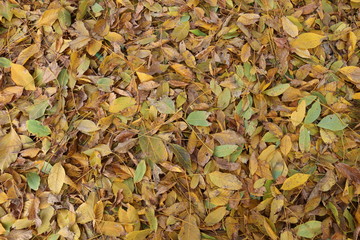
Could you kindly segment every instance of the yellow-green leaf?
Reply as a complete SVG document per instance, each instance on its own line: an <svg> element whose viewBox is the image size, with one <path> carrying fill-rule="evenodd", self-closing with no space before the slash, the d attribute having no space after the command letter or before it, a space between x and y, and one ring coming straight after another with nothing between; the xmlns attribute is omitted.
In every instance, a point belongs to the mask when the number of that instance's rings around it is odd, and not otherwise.
<svg viewBox="0 0 360 240"><path fill-rule="evenodd" d="M141 136L140 138L139 136L139 141L140 147L143 152L148 159L156 163L161 162L167 160L168 156L168 154L165 145L162 140L158 137L152 136Z"/></svg>
<svg viewBox="0 0 360 240"><path fill-rule="evenodd" d="M208 226L212 226L219 222L223 219L227 212L226 207L220 207L216 209L208 214L204 220L205 224Z"/></svg>
<svg viewBox="0 0 360 240"><path fill-rule="evenodd" d="M171 37L176 40L175 41L179 42L186 38L188 35L190 28L190 23L187 21L179 23L177 26L176 26L171 34Z"/></svg>
<svg viewBox="0 0 360 240"><path fill-rule="evenodd" d="M146 165L145 160L141 160L139 164L137 165L134 176L134 183L137 183L141 181L146 171Z"/></svg>
<svg viewBox="0 0 360 240"><path fill-rule="evenodd" d="M109 107L109 111L112 113L117 113L127 108L135 105L136 104L136 100L134 98L130 97L120 97L111 102L111 103Z"/></svg>

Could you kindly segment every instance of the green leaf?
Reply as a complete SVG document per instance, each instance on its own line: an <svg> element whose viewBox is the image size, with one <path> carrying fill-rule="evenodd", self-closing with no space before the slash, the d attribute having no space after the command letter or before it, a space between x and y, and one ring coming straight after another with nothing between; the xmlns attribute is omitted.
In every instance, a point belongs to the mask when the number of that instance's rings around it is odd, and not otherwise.
<svg viewBox="0 0 360 240"><path fill-rule="evenodd" d="M48 99L45 99L33 105L26 109L29 114L29 118L31 119L35 119L39 118L43 116L47 107L49 106L49 102Z"/></svg>
<svg viewBox="0 0 360 240"><path fill-rule="evenodd" d="M312 238L313 238L322 233L321 222L319 221L309 221L305 223L297 226L295 229L296 233L299 237Z"/></svg>
<svg viewBox="0 0 360 240"><path fill-rule="evenodd" d="M96 83L99 89L105 92L111 92L110 86L111 87L114 83L114 81L112 79L108 78L101 78L96 82L98 83Z"/></svg>
<svg viewBox="0 0 360 240"><path fill-rule="evenodd" d="M167 114L174 114L175 112L175 105L173 101L168 97L164 97L159 101L154 104L157 109L160 113Z"/></svg>
<svg viewBox="0 0 360 240"><path fill-rule="evenodd" d="M331 114L322 119L318 124L319 127L330 130L334 131L338 131L342 130L347 127L347 124L343 123L336 114Z"/></svg>
<svg viewBox="0 0 360 240"><path fill-rule="evenodd" d="M27 181L28 185L31 189L36 190L34 191L38 190L38 189L40 185L40 177L37 173L33 172L30 172L26 174Z"/></svg>
<svg viewBox="0 0 360 240"><path fill-rule="evenodd" d="M302 126L300 129L299 142L299 147L301 151L302 152L309 152L310 150L310 132L306 127Z"/></svg>
<svg viewBox="0 0 360 240"><path fill-rule="evenodd" d="M304 120L304 123L307 124L314 122L320 115L321 111L321 106L319 100L317 100L317 101L313 103L311 107L308 111L306 116Z"/></svg>
<svg viewBox="0 0 360 240"><path fill-rule="evenodd" d="M217 102L217 107L223 109L224 109L229 105L231 98L231 93L229 88L226 88L219 94Z"/></svg>
<svg viewBox="0 0 360 240"><path fill-rule="evenodd" d="M47 136L51 134L51 131L49 127L47 126L42 125L42 123L36 120L28 120L27 122L26 120L26 125L27 129L30 133L34 134L38 137L42 137Z"/></svg>
<svg viewBox="0 0 360 240"><path fill-rule="evenodd" d="M190 28L190 24L187 20L186 22L181 22L176 26L171 34L171 38L178 42L179 42L185 39L188 35Z"/></svg>
<svg viewBox="0 0 360 240"><path fill-rule="evenodd" d="M158 163L156 162L161 162L167 160L168 156L168 154L165 145L161 139L161 138L153 136L149 136L145 135L139 137L139 142L141 150L143 151L146 157L153 162Z"/></svg>
<svg viewBox="0 0 360 240"><path fill-rule="evenodd" d="M198 29L192 29L194 30L190 30L190 32L197 36L207 36L207 34Z"/></svg>
<svg viewBox="0 0 360 240"><path fill-rule="evenodd" d="M169 146L171 151L173 152L175 156L177 161L179 162L181 166L188 170L192 169L191 168L191 160L190 155L185 148L181 147L180 145L174 144L170 144Z"/></svg>
<svg viewBox="0 0 360 240"><path fill-rule="evenodd" d="M214 156L219 157L224 157L229 155L233 153L238 147L238 145L219 145L221 146L216 146L214 149Z"/></svg>
<svg viewBox="0 0 360 240"><path fill-rule="evenodd" d="M71 15L69 11L67 9L63 8L59 11L58 15L58 19L60 24L63 28L69 27L71 24Z"/></svg>
<svg viewBox="0 0 360 240"><path fill-rule="evenodd" d="M158 222L156 216L155 217L155 212L154 208L150 207L151 208L147 208L145 214L147 221L148 219L149 226L151 230L156 231L158 227Z"/></svg>
<svg viewBox="0 0 360 240"><path fill-rule="evenodd" d="M46 239L49 240L56 240L61 236L58 234L52 234Z"/></svg>
<svg viewBox="0 0 360 240"><path fill-rule="evenodd" d="M59 74L57 78L57 80L59 84L61 87L65 87L67 84L69 79L69 75L67 69L62 69Z"/></svg>
<svg viewBox="0 0 360 240"><path fill-rule="evenodd" d="M189 114L186 120L188 124L195 126L210 126L210 123L205 119L211 114L205 111L194 111Z"/></svg>
<svg viewBox="0 0 360 240"><path fill-rule="evenodd" d="M134 183L136 183L140 182L143 178L144 175L146 171L146 165L145 160L141 160L139 164L138 163L137 167L135 171L134 178Z"/></svg>
<svg viewBox="0 0 360 240"><path fill-rule="evenodd" d="M6 67L6 68L11 66L11 61L6 58L2 57L0 57L0 67Z"/></svg>
<svg viewBox="0 0 360 240"><path fill-rule="evenodd" d="M112 113L117 113L127 108L135 105L136 104L136 100L134 98L130 97L120 97L111 102L111 103L109 107L109 111Z"/></svg>
<svg viewBox="0 0 360 240"><path fill-rule="evenodd" d="M98 13L102 11L103 10L105 9L100 5L101 4L96 3L91 7L93 12L96 13Z"/></svg>
<svg viewBox="0 0 360 240"><path fill-rule="evenodd" d="M280 84L272 88L265 91L264 90L264 94L268 95L269 96L278 96L285 92L290 86L290 84Z"/></svg>

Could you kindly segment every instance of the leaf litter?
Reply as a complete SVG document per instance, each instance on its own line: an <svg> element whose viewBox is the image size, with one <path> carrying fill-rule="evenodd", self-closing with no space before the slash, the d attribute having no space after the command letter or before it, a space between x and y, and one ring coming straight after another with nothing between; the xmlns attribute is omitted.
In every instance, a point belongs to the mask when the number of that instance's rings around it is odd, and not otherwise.
<svg viewBox="0 0 360 240"><path fill-rule="evenodd" d="M359 1L229 0L184 1L180 0L135 0L23 1L2 0L0 4L0 72L0 239L211 239L357 239L360 231L360 190L359 149L360 91L359 44L360 34Z"/></svg>

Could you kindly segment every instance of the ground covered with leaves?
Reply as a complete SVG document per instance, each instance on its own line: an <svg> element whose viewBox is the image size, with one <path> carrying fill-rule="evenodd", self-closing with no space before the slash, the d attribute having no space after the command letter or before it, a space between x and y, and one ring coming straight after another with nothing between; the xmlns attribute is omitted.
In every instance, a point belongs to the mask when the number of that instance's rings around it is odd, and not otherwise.
<svg viewBox="0 0 360 240"><path fill-rule="evenodd" d="M278 0L62 0L56 1L0 0L0 239L18 240L37 239L134 239L212 240L233 239L327 239L336 240L357 239L360 231L359 109L360 89L359 47L360 31L360 0Z"/></svg>

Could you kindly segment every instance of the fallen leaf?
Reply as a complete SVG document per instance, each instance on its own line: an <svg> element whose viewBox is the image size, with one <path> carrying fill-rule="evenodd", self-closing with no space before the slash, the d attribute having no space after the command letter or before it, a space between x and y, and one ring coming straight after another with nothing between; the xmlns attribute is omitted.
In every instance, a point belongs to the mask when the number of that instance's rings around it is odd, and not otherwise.
<svg viewBox="0 0 360 240"><path fill-rule="evenodd" d="M201 238L200 231L197 224L196 218L192 215L188 215L184 220L181 227L178 237L179 240L200 240Z"/></svg>
<svg viewBox="0 0 360 240"><path fill-rule="evenodd" d="M0 158L1 156L0 165L0 169L2 173L9 165L15 161L16 161L18 154L22 148L22 144L20 139L18 135L15 130L11 128L9 133L6 134L0 138Z"/></svg>
<svg viewBox="0 0 360 240"><path fill-rule="evenodd" d="M281 188L283 190L291 190L300 186L306 183L309 178L312 175L308 174L297 173L293 175L285 180Z"/></svg>
<svg viewBox="0 0 360 240"><path fill-rule="evenodd" d="M21 65L17 64L11 64L11 77L12 79L16 84L25 88L25 90L36 90L34 79L31 75L26 68Z"/></svg>
<svg viewBox="0 0 360 240"><path fill-rule="evenodd" d="M65 171L62 165L59 162L55 164L54 165L51 169L48 178L48 185L50 189L53 193L58 194L60 193L65 180L65 175L66 177Z"/></svg>
<svg viewBox="0 0 360 240"><path fill-rule="evenodd" d="M318 46L322 43L322 41L325 37L321 35L313 33L301 33L293 42L292 40L291 44L293 47L301 49L301 50L305 50L317 47Z"/></svg>
<svg viewBox="0 0 360 240"><path fill-rule="evenodd" d="M212 183L218 187L231 190L239 190L242 188L242 184L235 175L228 173L223 173L218 171L214 171L214 172L209 173L209 177Z"/></svg>

